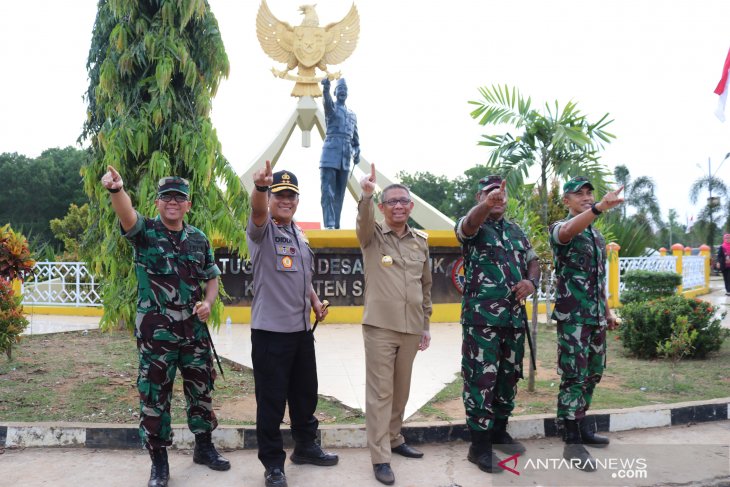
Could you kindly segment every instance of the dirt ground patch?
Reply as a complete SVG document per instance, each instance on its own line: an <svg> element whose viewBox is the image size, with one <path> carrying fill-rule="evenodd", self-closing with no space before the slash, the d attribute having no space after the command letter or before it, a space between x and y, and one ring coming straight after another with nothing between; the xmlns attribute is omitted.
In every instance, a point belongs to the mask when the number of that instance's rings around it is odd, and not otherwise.
<svg viewBox="0 0 730 487"><path fill-rule="evenodd" d="M137 373L137 354L134 338L125 332L105 333L91 331L62 333L24 337L20 344L13 347L13 361L0 360L0 421L100 421L114 423L137 423L139 415L139 403L136 385ZM223 361L225 379L217 378L214 396L214 408L221 424L254 424L256 408L252 370ZM345 407L331 398L321 397L316 414L319 420L325 424L339 421L362 422L361 412ZM172 416L175 423L185 423L185 402L179 373L173 393Z"/></svg>

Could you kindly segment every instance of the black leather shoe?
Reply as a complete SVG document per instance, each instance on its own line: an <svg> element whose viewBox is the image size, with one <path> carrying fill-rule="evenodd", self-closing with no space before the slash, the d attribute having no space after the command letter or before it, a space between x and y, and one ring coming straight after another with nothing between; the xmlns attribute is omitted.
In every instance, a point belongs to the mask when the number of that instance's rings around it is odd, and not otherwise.
<svg viewBox="0 0 730 487"><path fill-rule="evenodd" d="M290 457L291 461L296 464L311 464L321 466L332 466L337 464L339 459L337 454L324 451L317 443L312 443L308 445L296 445L293 452Z"/></svg>
<svg viewBox="0 0 730 487"><path fill-rule="evenodd" d="M386 485L392 485L395 481L395 477L389 463L382 463L378 464L374 464L373 467L375 478L380 482Z"/></svg>
<svg viewBox="0 0 730 487"><path fill-rule="evenodd" d="M221 471L229 470L231 466L229 461L219 454L212 443L211 433L195 434L195 442L194 455L193 457L194 463L205 465L214 470Z"/></svg>
<svg viewBox="0 0 730 487"><path fill-rule="evenodd" d="M390 450L393 452L408 458L419 458L423 457L424 453L411 446L406 443L402 443L402 444Z"/></svg>
<svg viewBox="0 0 730 487"><path fill-rule="evenodd" d="M266 468L265 475L265 487L288 487L285 474L281 468L277 467L271 468Z"/></svg>

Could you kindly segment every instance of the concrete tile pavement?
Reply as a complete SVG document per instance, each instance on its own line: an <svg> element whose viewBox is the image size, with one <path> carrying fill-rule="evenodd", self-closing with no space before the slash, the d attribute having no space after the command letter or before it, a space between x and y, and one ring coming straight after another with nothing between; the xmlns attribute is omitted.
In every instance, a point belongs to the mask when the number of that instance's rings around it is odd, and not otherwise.
<svg viewBox="0 0 730 487"><path fill-rule="evenodd" d="M365 360L361 326L353 324L321 324L315 332L316 339L317 367L320 394L333 397L350 407L365 410ZM461 326L457 323L434 323L431 327L432 340L429 349L418 353L414 366L411 393L404 416L408 417L419 409L446 385L454 380L456 374L460 372L461 348ZM234 362L251 367L250 325L245 324L233 324L229 330L224 324L218 332L212 334L215 347L220 355Z"/></svg>
<svg viewBox="0 0 730 487"><path fill-rule="evenodd" d="M591 453L605 465L595 472L588 473L566 468L530 469L530 465L550 459L560 460L563 444L556 438L526 440L527 454L505 464L521 472L519 476L507 471L497 475L489 475L480 471L466 459L468 444L462 441L418 446L425 452L425 458L416 460L395 456L391 463L396 476L396 487L466 487L516 485L591 486L730 485L730 420L716 422L610 433L611 445L605 449L592 449ZM0 450L0 476L3 485L71 487L82 485L103 485L109 487L145 485L149 475L149 457L142 450L122 450L71 448L27 448ZM215 472L192 462L190 450L172 450L170 454L171 474L170 487L189 487L213 484L220 487L237 486L263 486L263 469L256 456L256 450L238 450L225 453L233 465L228 472ZM335 450L340 455L340 464L334 467L317 467L309 465L295 465L288 461L285 467L289 485L293 487L318 487L324 485L381 486L373 477L369 452L363 448L342 448ZM609 460L629 461L643 458L647 465L645 477L616 478L621 472L611 467ZM642 469L624 469L624 474L638 475Z"/></svg>

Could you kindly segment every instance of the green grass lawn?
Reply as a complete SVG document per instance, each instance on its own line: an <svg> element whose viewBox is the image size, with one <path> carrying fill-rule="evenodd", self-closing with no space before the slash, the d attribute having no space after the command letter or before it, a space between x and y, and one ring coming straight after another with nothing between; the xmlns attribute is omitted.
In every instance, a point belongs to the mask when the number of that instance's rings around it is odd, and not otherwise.
<svg viewBox="0 0 730 487"><path fill-rule="evenodd" d="M637 406L730 397L730 339L726 339L720 351L709 355L706 360L684 360L677 365L673 384L671 362L663 360L639 360L628 355L615 332L608 332L607 366L602 381L596 388L591 409L627 408ZM557 347L555 328L540 324L537 336L538 369L535 382L535 392L527 392L527 373L529 366L529 354L526 349L524 364L525 380L521 381L516 399L515 415L546 413L551 414L555 412L559 380L556 369ZM462 379L458 374L452 383L447 386L419 411L419 416L424 419L456 420L464 417L461 401Z"/></svg>

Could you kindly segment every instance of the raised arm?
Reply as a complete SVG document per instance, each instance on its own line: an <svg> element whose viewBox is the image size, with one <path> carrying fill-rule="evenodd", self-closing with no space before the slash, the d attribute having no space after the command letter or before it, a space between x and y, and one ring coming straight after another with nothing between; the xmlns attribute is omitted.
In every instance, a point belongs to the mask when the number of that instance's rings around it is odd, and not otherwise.
<svg viewBox="0 0 730 487"><path fill-rule="evenodd" d="M137 221L137 214L133 206L130 198L123 188L123 181L120 175L113 166L109 165L108 170L101 178L101 183L110 193L112 206L121 223L122 229L126 232L133 228Z"/></svg>
<svg viewBox="0 0 730 487"><path fill-rule="evenodd" d="M268 217L268 205L269 191L270 187L273 182L273 174L270 161L267 160L264 169L257 171L253 174L253 180L256 187L251 196L251 215L253 223L260 228L265 223Z"/></svg>
<svg viewBox="0 0 730 487"><path fill-rule="evenodd" d="M558 239L561 244L566 244L571 241L573 237L584 231L598 216L592 208L586 210L567 221L559 227ZM625 188L622 186L616 190L608 192L600 201L593 206L601 213L609 210L621 204L625 199L619 197L619 193Z"/></svg>
<svg viewBox="0 0 730 487"><path fill-rule="evenodd" d="M374 207L373 196L376 186L375 184L376 180L375 166L371 163L371 175L363 177L360 181L362 192L361 198L358 203L358 211L356 225L356 231L357 237L362 247L368 246L373 238L374 230Z"/></svg>
<svg viewBox="0 0 730 487"><path fill-rule="evenodd" d="M470 237L476 234L480 227L487 217L494 206L498 204L504 204L506 200L506 180L503 180L499 188L492 191L468 212L466 218L463 219L461 225L461 232L465 237Z"/></svg>
<svg viewBox="0 0 730 487"><path fill-rule="evenodd" d="M330 116L334 110L334 103L330 93L330 80L325 77L321 82L323 89L323 105L326 119L330 117Z"/></svg>

